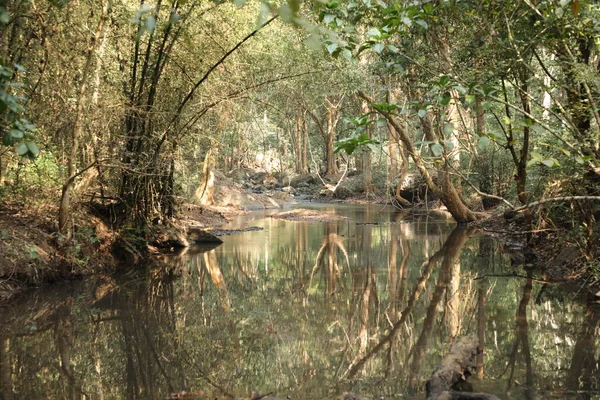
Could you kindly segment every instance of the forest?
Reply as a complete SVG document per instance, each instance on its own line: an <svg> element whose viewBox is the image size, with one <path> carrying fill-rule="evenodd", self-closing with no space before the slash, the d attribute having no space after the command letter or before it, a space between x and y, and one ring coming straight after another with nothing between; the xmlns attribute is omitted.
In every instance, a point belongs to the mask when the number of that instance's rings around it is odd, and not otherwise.
<svg viewBox="0 0 600 400"><path fill-rule="evenodd" d="M48 2L4 0L0 7L0 101L2 146L0 152L1 251L5 261L0 276L28 275L17 267L22 260L34 269L42 261L85 273L92 263L111 247L142 258L149 242L178 228L178 218L193 206L236 205L216 198L219 186L242 185L246 191L296 191L291 182L312 182L321 187L309 195L319 200L385 202L404 210L413 207L443 207L459 225L489 219L517 221L519 237L549 258L560 258L566 250L571 269L593 286L599 280L597 216L600 212L600 54L599 50L600 10L596 2L579 0L467 1L456 0L288 2L179 0L150 2L53 0ZM40 231L52 239L43 247L34 242ZM99 233L99 220L109 232ZM258 188L248 177L259 179Z"/></svg>
<svg viewBox="0 0 600 400"><path fill-rule="evenodd" d="M0 0L0 398L326 399L443 398L596 398L599 392L600 262L600 4L591 0L147 0ZM476 395L441 382L449 370L459 382L471 361ZM444 367L446 356L466 342L460 371Z"/></svg>

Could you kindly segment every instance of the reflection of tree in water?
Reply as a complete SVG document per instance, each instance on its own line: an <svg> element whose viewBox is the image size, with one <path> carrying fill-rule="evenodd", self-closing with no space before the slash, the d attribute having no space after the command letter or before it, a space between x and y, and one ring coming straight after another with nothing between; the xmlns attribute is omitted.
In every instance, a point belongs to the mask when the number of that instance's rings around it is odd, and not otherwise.
<svg viewBox="0 0 600 400"><path fill-rule="evenodd" d="M593 398L593 393L597 394L600 389L600 358L596 359L597 353L597 349L596 345L600 323L600 310L599 306L590 304L584 319L580 327L574 348L570 366L567 374L565 387L569 390L577 392L577 398L587 400Z"/></svg>
<svg viewBox="0 0 600 400"><path fill-rule="evenodd" d="M452 277L453 267L458 262L461 250L472 231L465 227L457 227L450 235L440 250L436 253L423 264L421 276L414 288L406 306L400 314L400 318L393 325L390 332L362 357L359 355L351 364L347 372L347 377L351 378L364 367L365 363L388 346L390 346L400 333L402 327L412 313L413 308L423 292L436 264L442 259L442 264L438 274L438 279L423 323L423 327L416 344L410 351L409 356L412 360L410 369L411 373L411 381L414 385L419 374L424 354L427 349L429 340L437 314L437 309ZM388 363L387 369L392 368Z"/></svg>
<svg viewBox="0 0 600 400"><path fill-rule="evenodd" d="M443 242L444 224L422 222L373 225L335 224L288 224L282 234L298 240L278 240L268 250L268 269L266 246L252 247L241 241L240 246L204 253L169 261L170 270L159 269L95 285L72 293L27 304L28 310L36 321L35 331L28 323L5 324L4 312L0 312L0 390L5 398L81 397L82 393L107 398L157 398L182 390L203 390L220 399L230 396L248 396L252 391L275 392L279 398L331 398L345 390L389 396L417 389L437 365L454 335L477 332L489 345L485 375L497 377L504 369L518 340L511 391L519 396L527 386L527 362L522 343L529 343L532 395L547 386L586 398L597 388L599 313L591 308L583 321L571 319L582 308L558 296L552 287L545 289L541 305L531 299L540 298L536 279L529 286L519 278L470 279L473 274L484 275L494 268L495 246L480 239L466 242L470 232L460 227ZM479 358L477 372L483 377L483 358ZM561 333L568 342L555 344ZM501 384L505 385L511 369L507 369ZM482 391L502 393L503 389Z"/></svg>
<svg viewBox="0 0 600 400"><path fill-rule="evenodd" d="M518 306L516 317L516 333L512 351L509 357L507 368L510 372L508 378L507 390L510 390L514 381L514 375L518 355L520 354L524 360L526 367L526 388L525 393L528 399L532 397L531 390L533 382L533 375L531 353L528 334L529 328L527 317L527 309L531 296L533 285L533 274L530 269L528 272L528 278L523 290L523 294ZM521 348L521 352L519 354L519 348Z"/></svg>
<svg viewBox="0 0 600 400"><path fill-rule="evenodd" d="M349 268L349 260L347 252L343 242L344 238L337 233L337 224L333 223L326 223L327 230L321 246L317 254L315 262L310 276L309 287L311 287L315 274L321 269L322 275L326 282L327 292L324 294L329 295L334 294L336 290L336 280L340 280L341 270L341 266L338 259L338 250L343 254L345 263Z"/></svg>

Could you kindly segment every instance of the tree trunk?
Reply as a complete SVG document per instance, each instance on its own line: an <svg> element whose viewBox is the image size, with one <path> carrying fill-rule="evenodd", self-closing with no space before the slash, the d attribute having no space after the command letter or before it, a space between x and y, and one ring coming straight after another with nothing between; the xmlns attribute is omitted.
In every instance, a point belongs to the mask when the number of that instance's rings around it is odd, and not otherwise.
<svg viewBox="0 0 600 400"><path fill-rule="evenodd" d="M390 169L391 183L398 179L395 189L394 198L403 206L410 206L410 202L402 197L401 194L402 187L407 174L408 174L409 162L403 147L401 146L398 138L399 134L395 129L393 125L388 120L387 124L390 137L389 144L390 142L389 148L392 164ZM398 172L396 150L398 155L400 155L401 161L400 168Z"/></svg>
<svg viewBox="0 0 600 400"><path fill-rule="evenodd" d="M76 174L76 165L79 147L79 139L83 136L84 126L84 120L85 98L89 80L92 70L94 56L99 39L104 27L104 24L108 14L108 2L104 2L102 7L102 11L96 29L87 46L85 63L81 75L81 80L77 95L76 110L75 120L71 137L71 147L67 162L67 179L63 186L59 209L58 226L60 232L70 238L71 234L69 227L70 212L71 192Z"/></svg>
<svg viewBox="0 0 600 400"><path fill-rule="evenodd" d="M372 196L374 192L372 181L371 154L370 149L362 149L362 168L363 176L364 192L367 197ZM371 112L371 108L366 100L362 100L361 109L363 116ZM365 132L370 140L372 136L372 124L370 124L365 127Z"/></svg>
<svg viewBox="0 0 600 400"><path fill-rule="evenodd" d="M203 205L214 205L214 200L213 196L214 192L214 180L215 182L214 174L212 166L213 162L212 152L213 152L212 146L208 151L206 155L203 163L202 174L202 180L199 186L196 190L193 197Z"/></svg>
<svg viewBox="0 0 600 400"><path fill-rule="evenodd" d="M336 158L334 151L334 144L336 137L337 124L338 124L340 117L339 108L341 103L341 99L336 103L334 99L328 98L326 107L327 111L327 123L326 146L326 167L327 169L326 174L329 176L337 175L339 172L337 167Z"/></svg>
<svg viewBox="0 0 600 400"><path fill-rule="evenodd" d="M448 173L441 169L438 171L440 178L439 186L434 182L426 167L424 162L419 153L414 147L413 143L407 132L396 118L387 112L378 111L395 129L406 150L411 157L430 190L435 193L458 223L468 223L476 220L476 216L464 203L451 181ZM432 132L424 125L424 131L426 136L435 139ZM421 122L428 123L427 118L423 118Z"/></svg>

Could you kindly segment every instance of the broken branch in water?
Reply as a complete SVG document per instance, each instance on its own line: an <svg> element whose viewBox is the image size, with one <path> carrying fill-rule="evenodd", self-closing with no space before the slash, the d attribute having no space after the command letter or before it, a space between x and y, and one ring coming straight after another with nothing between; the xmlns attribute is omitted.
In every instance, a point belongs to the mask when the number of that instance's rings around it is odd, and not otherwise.
<svg viewBox="0 0 600 400"><path fill-rule="evenodd" d="M471 336L464 336L456 340L452 346L449 353L443 358L438 368L432 375L426 385L426 396L427 400L465 400L469 399L490 400L499 400L497 396L483 393L462 392L452 390L453 385L465 380L465 373L470 365L473 357L477 354L479 342L477 336L473 335Z"/></svg>

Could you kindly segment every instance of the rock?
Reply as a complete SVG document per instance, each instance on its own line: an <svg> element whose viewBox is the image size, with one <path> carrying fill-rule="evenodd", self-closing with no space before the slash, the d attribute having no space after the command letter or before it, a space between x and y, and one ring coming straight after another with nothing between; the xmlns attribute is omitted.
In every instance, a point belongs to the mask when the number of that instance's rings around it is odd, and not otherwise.
<svg viewBox="0 0 600 400"><path fill-rule="evenodd" d="M227 174L228 177L237 182L243 182L249 179L256 171L250 168L238 168L231 171Z"/></svg>
<svg viewBox="0 0 600 400"><path fill-rule="evenodd" d="M266 176L263 181L263 184L266 188L271 189L275 188L279 183L275 177L271 175L267 176Z"/></svg>
<svg viewBox="0 0 600 400"><path fill-rule="evenodd" d="M321 184L320 180L316 174L311 174L305 173L307 174L301 174L296 176L291 179L289 186L290 186L296 189L300 187L307 187L311 185L316 185Z"/></svg>
<svg viewBox="0 0 600 400"><path fill-rule="evenodd" d="M364 192L364 184L363 175L355 175L355 176L348 178L340 183L335 190L334 197L340 199L345 199L350 197L357 196Z"/></svg>
<svg viewBox="0 0 600 400"><path fill-rule="evenodd" d="M503 215L504 219L509 220L513 219L517 214L517 212L513 210L506 210Z"/></svg>
<svg viewBox="0 0 600 400"><path fill-rule="evenodd" d="M324 189L320 191L319 194L320 197L332 198L334 196L334 192L332 190L328 189Z"/></svg>
<svg viewBox="0 0 600 400"><path fill-rule="evenodd" d="M524 214L520 213L517 213L514 218L514 220L515 222L520 224L525 222L526 218Z"/></svg>
<svg viewBox="0 0 600 400"><path fill-rule="evenodd" d="M194 243L224 243L221 239L211 233L208 232L201 228L197 227L189 227L186 234L188 241Z"/></svg>
<svg viewBox="0 0 600 400"><path fill-rule="evenodd" d="M333 194L335 198L340 199L346 199L352 196L353 194L351 190L345 186L339 185L341 186L338 186Z"/></svg>
<svg viewBox="0 0 600 400"><path fill-rule="evenodd" d="M283 187L282 190L283 192L291 194L295 194L296 192L296 190L291 186L285 186L287 187Z"/></svg>

